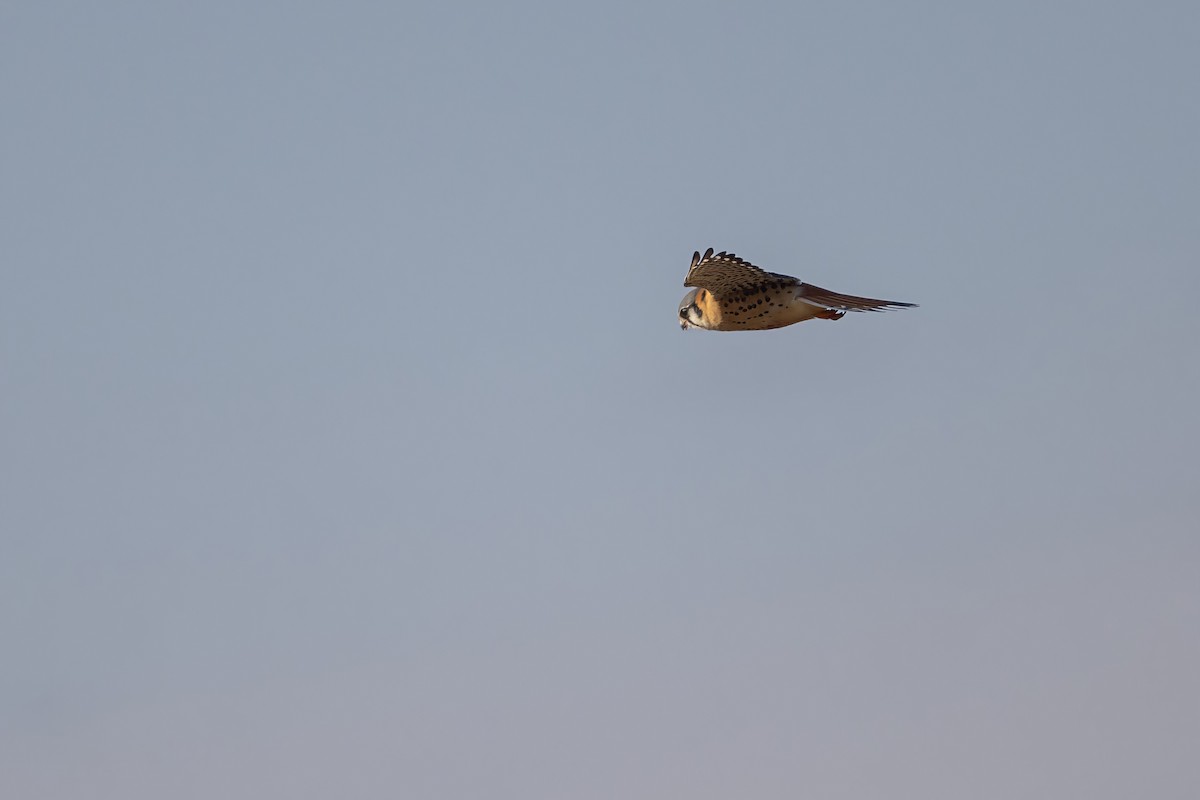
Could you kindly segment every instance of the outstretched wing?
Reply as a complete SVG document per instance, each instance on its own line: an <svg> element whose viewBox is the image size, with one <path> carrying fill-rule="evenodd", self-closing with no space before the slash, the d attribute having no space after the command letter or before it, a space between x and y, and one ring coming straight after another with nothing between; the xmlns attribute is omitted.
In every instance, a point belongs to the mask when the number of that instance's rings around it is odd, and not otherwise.
<svg viewBox="0 0 1200 800"><path fill-rule="evenodd" d="M816 305L839 310L859 312L864 311L882 311L894 308L913 307L917 304L860 297L833 292L807 283L801 283L798 292L799 298Z"/></svg>
<svg viewBox="0 0 1200 800"><path fill-rule="evenodd" d="M800 281L789 276L768 272L733 254L724 252L714 254L713 248L709 248L703 256L695 252L684 285L708 290L719 299L744 292L748 289L769 286L781 288L800 285Z"/></svg>

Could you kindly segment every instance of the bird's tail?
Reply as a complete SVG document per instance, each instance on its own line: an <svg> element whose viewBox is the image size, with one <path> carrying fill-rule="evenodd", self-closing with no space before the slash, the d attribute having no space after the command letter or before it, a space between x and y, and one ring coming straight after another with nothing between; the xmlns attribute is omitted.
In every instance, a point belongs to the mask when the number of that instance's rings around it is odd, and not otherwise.
<svg viewBox="0 0 1200 800"><path fill-rule="evenodd" d="M800 296L806 300L815 304L846 311L881 311L899 308L917 307L912 303L868 298L837 293L806 283L801 286Z"/></svg>

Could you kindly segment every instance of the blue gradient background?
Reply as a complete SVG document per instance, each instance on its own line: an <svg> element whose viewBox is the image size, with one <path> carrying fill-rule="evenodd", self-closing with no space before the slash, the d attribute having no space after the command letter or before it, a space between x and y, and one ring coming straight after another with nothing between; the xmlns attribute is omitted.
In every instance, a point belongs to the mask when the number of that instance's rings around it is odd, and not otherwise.
<svg viewBox="0 0 1200 800"><path fill-rule="evenodd" d="M16 798L880 798L1195 798L1200 781L1200 321L1200 7L1193 3L150 3L8 3L0 11L2 261L0 293L0 795ZM920 309L748 334L679 333L674 315L691 251L710 245L838 291L920 302Z"/></svg>

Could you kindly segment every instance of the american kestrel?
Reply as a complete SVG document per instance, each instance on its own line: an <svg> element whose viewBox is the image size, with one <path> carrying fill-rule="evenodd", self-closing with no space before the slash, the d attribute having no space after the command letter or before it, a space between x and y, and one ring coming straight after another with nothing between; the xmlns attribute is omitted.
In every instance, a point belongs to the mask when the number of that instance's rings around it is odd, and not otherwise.
<svg viewBox="0 0 1200 800"><path fill-rule="evenodd" d="M710 330L725 331L774 329L814 318L838 320L848 311L881 311L891 308L914 307L916 304L852 296L829 291L789 276L767 272L730 253L715 253L710 247L703 256L695 251L684 285L695 288L684 297L679 306L679 324L683 330L693 326Z"/></svg>

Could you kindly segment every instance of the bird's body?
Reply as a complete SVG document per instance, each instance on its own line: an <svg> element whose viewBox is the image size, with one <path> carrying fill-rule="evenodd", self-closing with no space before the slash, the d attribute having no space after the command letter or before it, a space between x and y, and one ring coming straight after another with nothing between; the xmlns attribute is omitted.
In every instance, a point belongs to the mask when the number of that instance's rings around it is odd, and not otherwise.
<svg viewBox="0 0 1200 800"><path fill-rule="evenodd" d="M853 296L828 291L790 276L767 272L730 253L716 253L710 247L703 256L695 253L684 285L695 289L685 296L679 307L679 321L683 330L693 326L718 331L775 329L814 318L839 320L847 311L880 311L892 308L911 307L915 304Z"/></svg>

